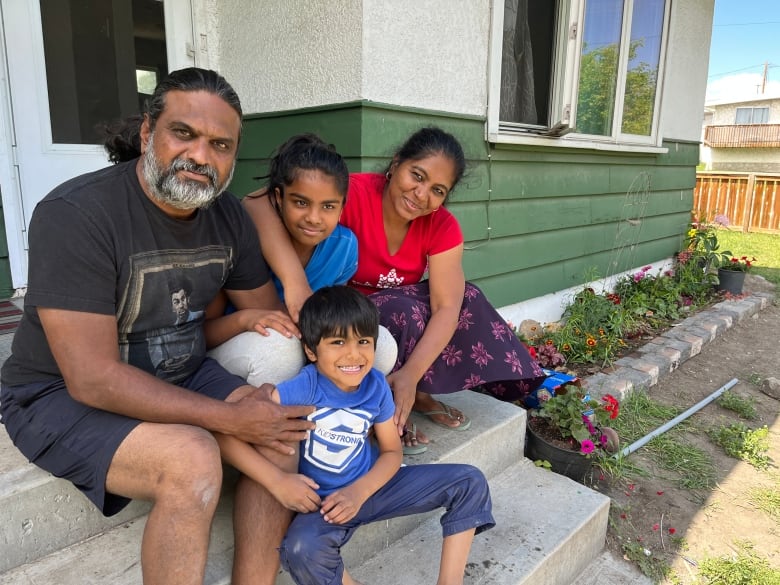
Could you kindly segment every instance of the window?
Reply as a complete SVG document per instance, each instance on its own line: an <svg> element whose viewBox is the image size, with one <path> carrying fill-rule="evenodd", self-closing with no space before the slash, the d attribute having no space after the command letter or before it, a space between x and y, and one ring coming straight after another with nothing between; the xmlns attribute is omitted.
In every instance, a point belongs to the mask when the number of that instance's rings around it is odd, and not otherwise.
<svg viewBox="0 0 780 585"><path fill-rule="evenodd" d="M506 0L493 4L490 85L488 112L488 137L493 142L524 142L535 137L560 138L559 142L597 142L659 146L661 140L657 137L658 115L668 13L668 0Z"/></svg>
<svg viewBox="0 0 780 585"><path fill-rule="evenodd" d="M769 107L736 107L736 113L735 124L767 124L769 119Z"/></svg>

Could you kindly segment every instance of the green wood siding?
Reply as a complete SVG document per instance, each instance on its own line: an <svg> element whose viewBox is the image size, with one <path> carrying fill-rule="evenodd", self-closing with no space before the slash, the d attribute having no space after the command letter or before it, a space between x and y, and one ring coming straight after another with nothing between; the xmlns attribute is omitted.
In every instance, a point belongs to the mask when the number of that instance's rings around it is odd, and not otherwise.
<svg viewBox="0 0 780 585"><path fill-rule="evenodd" d="M494 304L503 306L580 284L595 271L601 277L672 256L680 248L692 207L695 170L699 157L697 143L666 142L667 154L609 152L548 147L492 145L484 140L484 119L402 108L369 102L354 103L245 117L244 136L232 190L241 197L262 184L251 177L264 173L269 153L292 133L315 132L334 145L345 156L352 171L383 171L396 147L416 128L434 124L460 137L469 163L466 177L453 193L448 206L461 223L466 239L464 266L467 278L481 286Z"/></svg>

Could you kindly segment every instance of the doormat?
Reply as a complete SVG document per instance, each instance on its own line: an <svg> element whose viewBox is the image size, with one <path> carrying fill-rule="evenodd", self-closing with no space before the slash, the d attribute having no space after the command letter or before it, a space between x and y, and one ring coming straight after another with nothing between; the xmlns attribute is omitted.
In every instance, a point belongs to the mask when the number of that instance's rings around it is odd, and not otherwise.
<svg viewBox="0 0 780 585"><path fill-rule="evenodd" d="M23 312L11 302L6 300L7 301L0 301L0 335L13 333L15 331Z"/></svg>

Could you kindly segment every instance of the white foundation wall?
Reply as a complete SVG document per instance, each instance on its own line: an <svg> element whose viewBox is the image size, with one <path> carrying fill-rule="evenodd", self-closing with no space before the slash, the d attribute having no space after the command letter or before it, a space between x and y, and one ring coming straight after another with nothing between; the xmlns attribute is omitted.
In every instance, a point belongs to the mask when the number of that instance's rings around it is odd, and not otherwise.
<svg viewBox="0 0 780 585"><path fill-rule="evenodd" d="M671 2L671 15L666 60L667 65L662 96L661 113L661 135L664 139L673 140L699 141L701 138L710 46L714 13L714 0L686 0Z"/></svg>

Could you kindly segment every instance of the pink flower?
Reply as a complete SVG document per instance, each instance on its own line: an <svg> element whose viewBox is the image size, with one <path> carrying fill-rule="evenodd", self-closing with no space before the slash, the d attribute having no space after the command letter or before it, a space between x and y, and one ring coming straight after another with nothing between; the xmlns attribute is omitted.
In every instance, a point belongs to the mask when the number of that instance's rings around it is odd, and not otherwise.
<svg viewBox="0 0 780 585"><path fill-rule="evenodd" d="M654 530L652 531L657 531L659 528L660 527L658 523L655 523L652 528Z"/></svg>
<svg viewBox="0 0 780 585"><path fill-rule="evenodd" d="M582 441L581 446L581 453L585 454L589 454L593 452L595 448L595 446L593 442L587 439Z"/></svg>

